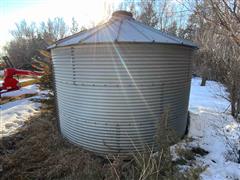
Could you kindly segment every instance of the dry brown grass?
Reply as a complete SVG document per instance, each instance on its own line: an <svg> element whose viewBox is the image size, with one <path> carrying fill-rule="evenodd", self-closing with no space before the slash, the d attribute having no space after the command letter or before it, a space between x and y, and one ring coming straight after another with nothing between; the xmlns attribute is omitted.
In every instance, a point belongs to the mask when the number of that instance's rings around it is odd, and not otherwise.
<svg viewBox="0 0 240 180"><path fill-rule="evenodd" d="M46 108L48 109L42 109L42 113L30 119L22 130L10 137L4 137L0 146L0 164L2 167L0 174L0 179L80 179L103 179L104 175L103 169L104 167L104 159L93 155L73 145L66 142L60 135L57 128L56 119L52 109Z"/></svg>
<svg viewBox="0 0 240 180"><path fill-rule="evenodd" d="M6 97L1 97L0 105L5 104L9 102L13 102L14 101L23 99L35 96L37 95L37 93L33 93L31 94L25 94L17 96L10 96L12 97L8 96L10 97L4 96Z"/></svg>
<svg viewBox="0 0 240 180"><path fill-rule="evenodd" d="M54 104L48 100L43 100L45 105L40 114L33 116L19 132L9 137L4 137L0 146L0 179L25 179L60 179L99 180L130 180L149 179L153 180L162 179L185 179L197 179L199 175L203 170L201 167L192 169L190 172L184 173L179 172L174 163L172 163L170 154L165 152L154 154L152 150L134 155L131 159L127 161L118 157L111 159L104 159L71 144L64 140L58 130L57 121L52 104Z"/></svg>

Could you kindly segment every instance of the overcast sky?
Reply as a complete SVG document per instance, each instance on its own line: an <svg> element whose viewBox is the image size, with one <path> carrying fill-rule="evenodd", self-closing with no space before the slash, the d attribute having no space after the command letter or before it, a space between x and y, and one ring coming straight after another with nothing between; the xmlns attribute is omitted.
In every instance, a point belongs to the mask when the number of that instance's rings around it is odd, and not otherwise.
<svg viewBox="0 0 240 180"><path fill-rule="evenodd" d="M104 11L104 7L109 3L113 3L113 6L117 7L121 0L0 0L0 24L1 22L0 31L0 48L8 41L12 38L9 32L10 30L15 28L15 23L19 22L24 19L28 22L33 21L37 23L43 21L47 21L48 18L63 17L66 22L70 25L73 16L78 22L80 26L82 25L87 26L92 23L96 23L105 18L107 18L106 12Z"/></svg>

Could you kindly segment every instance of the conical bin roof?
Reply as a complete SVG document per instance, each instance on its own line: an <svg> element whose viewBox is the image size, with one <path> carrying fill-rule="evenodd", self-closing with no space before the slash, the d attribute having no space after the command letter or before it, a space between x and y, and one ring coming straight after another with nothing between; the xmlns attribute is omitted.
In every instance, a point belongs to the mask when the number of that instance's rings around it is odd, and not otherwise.
<svg viewBox="0 0 240 180"><path fill-rule="evenodd" d="M181 45L196 48L198 47L190 41L179 38L160 31L155 29L140 22L135 20L130 12L124 11L115 11L109 21L101 25L99 25L91 29L84 31L80 32L65 38L58 41L54 44L49 47L49 49L57 47L70 46L79 44L102 43L147 43L170 44Z"/></svg>

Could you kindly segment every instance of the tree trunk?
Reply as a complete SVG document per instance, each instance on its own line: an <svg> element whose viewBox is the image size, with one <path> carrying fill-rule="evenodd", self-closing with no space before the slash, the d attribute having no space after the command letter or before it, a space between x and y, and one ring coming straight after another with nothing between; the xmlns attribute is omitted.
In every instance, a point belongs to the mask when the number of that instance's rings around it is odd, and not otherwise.
<svg viewBox="0 0 240 180"><path fill-rule="evenodd" d="M239 100L237 88L235 81L233 81L233 83L231 87L230 95L231 103L231 114L236 120L237 118L238 114L238 110L239 106L238 108L239 104L238 106Z"/></svg>
<svg viewBox="0 0 240 180"><path fill-rule="evenodd" d="M207 78L204 76L202 77L201 86L205 86L206 84Z"/></svg>
<svg viewBox="0 0 240 180"><path fill-rule="evenodd" d="M235 101L232 100L231 103L231 114L235 119L236 117L236 106Z"/></svg>
<svg viewBox="0 0 240 180"><path fill-rule="evenodd" d="M236 119L237 119L240 114L240 94L238 98L237 106ZM239 120L240 120L240 119L239 118Z"/></svg>

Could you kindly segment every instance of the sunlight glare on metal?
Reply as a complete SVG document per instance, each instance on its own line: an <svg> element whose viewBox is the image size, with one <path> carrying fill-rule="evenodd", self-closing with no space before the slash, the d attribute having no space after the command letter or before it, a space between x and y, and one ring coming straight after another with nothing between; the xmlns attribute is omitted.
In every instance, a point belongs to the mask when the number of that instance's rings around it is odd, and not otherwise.
<svg viewBox="0 0 240 180"><path fill-rule="evenodd" d="M140 90L138 90L137 86L129 70L128 69L126 64L121 55L119 51L114 43L112 43L112 45L120 60L128 74L131 80L134 84L138 92L142 98L144 102L145 106L146 104L146 102ZM121 85L123 85L123 82L120 74L119 71L116 60L114 57L113 52L112 55L112 60L114 64L114 69L117 75L118 79L120 83L119 88L120 86L122 93L123 91L125 101L126 101L128 105L130 104L129 102L128 93L126 93L125 88ZM129 138L130 138L130 141L137 152L138 152L138 150L134 143L134 141L127 131L123 131L125 129L122 129L122 132ZM136 121L135 117L133 113L131 113L131 119L133 120L135 128L136 127L138 127L138 125ZM141 133L139 128L137 132L139 136L140 137L141 137ZM110 34L109 29L107 32L107 36L110 37L111 37ZM142 144L145 144L142 138L141 139ZM149 106L147 104L147 106L149 110ZM109 28L112 30L114 29Z"/></svg>
<svg viewBox="0 0 240 180"><path fill-rule="evenodd" d="M151 108L145 99L144 96L141 91L138 87L132 75L131 74L131 73L128 68L118 49L114 43L112 43L114 49L118 56L120 60L120 61L125 69L132 82L134 85L134 86L139 94L141 99L142 99L144 104L145 104L146 107L149 111L153 117L154 119L155 117L153 116L155 116ZM156 121L158 120L157 118Z"/></svg>

